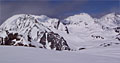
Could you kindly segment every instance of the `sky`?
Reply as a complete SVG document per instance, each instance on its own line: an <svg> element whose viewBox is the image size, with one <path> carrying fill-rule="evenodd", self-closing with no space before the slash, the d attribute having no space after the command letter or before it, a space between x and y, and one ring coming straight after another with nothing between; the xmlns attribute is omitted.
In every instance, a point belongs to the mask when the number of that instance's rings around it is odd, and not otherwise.
<svg viewBox="0 0 120 63"><path fill-rule="evenodd" d="M87 13L91 15L92 17L99 18L104 15L112 12L120 13L120 0L0 0L0 24L2 23L8 18L16 14L27 14L42 15L47 15L48 17L55 18L59 18L61 20L69 16L81 13Z"/></svg>

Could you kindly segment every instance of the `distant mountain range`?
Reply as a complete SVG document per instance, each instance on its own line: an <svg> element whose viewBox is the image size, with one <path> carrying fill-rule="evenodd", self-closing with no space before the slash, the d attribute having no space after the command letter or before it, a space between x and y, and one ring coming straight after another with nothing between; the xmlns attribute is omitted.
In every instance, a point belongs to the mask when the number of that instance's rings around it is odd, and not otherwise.
<svg viewBox="0 0 120 63"><path fill-rule="evenodd" d="M37 16L35 15L27 14L23 14L15 15L7 19L0 27L0 45L4 45L19 46L33 47L40 48L55 50L60 50L58 51L67 50L80 50L88 48L102 47L106 47L116 45L120 45L120 15L115 13L111 13L104 16L99 19L91 17L89 14L85 13L81 13L76 15L70 16L66 18L62 21L56 18L50 18L44 15Z"/></svg>

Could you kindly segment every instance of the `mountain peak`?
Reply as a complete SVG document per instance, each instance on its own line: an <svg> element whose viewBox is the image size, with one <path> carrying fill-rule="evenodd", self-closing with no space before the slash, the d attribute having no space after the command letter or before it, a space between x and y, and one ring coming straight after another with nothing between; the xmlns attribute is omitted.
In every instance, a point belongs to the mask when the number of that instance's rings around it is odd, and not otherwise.
<svg viewBox="0 0 120 63"><path fill-rule="evenodd" d="M110 13L102 17L104 17L111 18L116 16L116 13L112 12L114 13Z"/></svg>
<svg viewBox="0 0 120 63"><path fill-rule="evenodd" d="M98 20L100 24L106 27L114 28L120 26L120 18L119 14L113 13L109 13L111 14L108 14L104 16Z"/></svg>
<svg viewBox="0 0 120 63"><path fill-rule="evenodd" d="M60 50L70 50L70 49L65 39L57 33L54 32L49 26L53 26L53 27L56 26L57 23L58 25L58 21L56 21L58 19L53 19L48 17L44 15L39 16L24 14L18 14L20 15L15 15L8 19L1 25L0 30L1 28L0 33L0 39L2 39L2 41L0 41L0 44L3 45L8 45L23 46L36 47L49 49ZM54 22L55 21L55 24L53 23L50 22ZM49 24L49 25L48 27L47 25ZM43 21L45 22L42 22ZM48 24L45 24L46 23Z"/></svg>
<svg viewBox="0 0 120 63"><path fill-rule="evenodd" d="M94 23L94 20L89 14L85 13L79 13L81 14L77 14L69 17L64 20L67 21L71 24L75 25L79 25L88 24L88 25Z"/></svg>

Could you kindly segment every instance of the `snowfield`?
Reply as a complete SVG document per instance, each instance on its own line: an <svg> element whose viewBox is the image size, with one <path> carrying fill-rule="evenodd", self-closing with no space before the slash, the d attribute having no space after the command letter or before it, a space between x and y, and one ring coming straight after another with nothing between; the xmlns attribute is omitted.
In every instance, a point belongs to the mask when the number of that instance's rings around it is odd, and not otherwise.
<svg viewBox="0 0 120 63"><path fill-rule="evenodd" d="M27 14L23 14L15 15L7 19L0 27L0 63L120 63L120 15L115 13L111 13L104 16L99 19L91 17L89 14L85 13L82 13L78 14L71 16L68 17L63 20L62 21L56 18L50 18L44 15L37 16L35 15Z"/></svg>
<svg viewBox="0 0 120 63"><path fill-rule="evenodd" d="M73 51L69 52L71 51L59 51L49 50L37 48L24 47L14 46L0 46L0 63L120 63L120 48L119 48L120 46L111 47L107 48L98 48L88 49L77 51L71 52Z"/></svg>

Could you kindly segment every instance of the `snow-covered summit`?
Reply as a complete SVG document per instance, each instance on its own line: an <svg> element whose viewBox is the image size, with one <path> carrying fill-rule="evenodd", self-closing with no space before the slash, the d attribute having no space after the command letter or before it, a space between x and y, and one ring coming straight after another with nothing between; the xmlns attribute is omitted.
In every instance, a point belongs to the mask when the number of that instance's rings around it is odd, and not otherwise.
<svg viewBox="0 0 120 63"><path fill-rule="evenodd" d="M54 22L54 18L53 21L49 21L53 19L51 18L46 17L48 16L42 16L44 15L40 16L30 15L25 14L21 14L19 15L15 15L10 18L3 23L0 28L1 29L0 36L0 40L1 38L0 44L5 45L13 45L17 46L17 45L21 46L25 46L36 47L49 49L60 50L70 50L70 49L65 39L57 33L55 32L54 34L54 30L50 29L52 28L50 27L49 26L54 26L57 24L52 24L48 22ZM3 33L2 35L3 31L5 36L6 34L6 37L3 37ZM41 22L44 21L45 19L47 23L46 25L45 22ZM50 25L48 26L47 24L48 24Z"/></svg>
<svg viewBox="0 0 120 63"><path fill-rule="evenodd" d="M51 30L47 30L49 29L41 23L39 23L41 22L37 20L35 16L34 18L34 15L20 14L19 15L15 15L6 20L1 26L1 29L4 30L16 31L20 31L20 33L23 32L25 32L27 29L36 27L39 28L44 29L45 32L45 30L49 31Z"/></svg>
<svg viewBox="0 0 120 63"><path fill-rule="evenodd" d="M103 26L111 28L115 28L120 26L120 18L119 14L113 13L109 13L111 14L108 14L99 19L98 22Z"/></svg>
<svg viewBox="0 0 120 63"><path fill-rule="evenodd" d="M81 14L74 15L69 17L65 19L67 21L71 24L76 25L80 25L83 26L80 24L84 23L85 25L94 23L94 20L89 14L85 13L79 13Z"/></svg>
<svg viewBox="0 0 120 63"><path fill-rule="evenodd" d="M113 25L114 27L118 26L119 23L118 22L120 21L119 19L119 15L112 13L102 17L102 18L99 19L91 17L89 14L83 13L79 13L81 14L74 15L66 18L64 21L68 23L66 25L70 34L68 37L74 38L74 39L66 38L71 41L68 41L74 44L73 48L74 47L76 46L83 47L87 47L85 48L89 47L87 48L92 47L96 47L96 45L97 45L104 44L102 45L109 44L111 41L112 43L119 42L116 38L117 35L118 35L113 28L108 27L104 26L107 25L107 26L113 24L115 25ZM120 30L116 30L117 32ZM116 22L116 24L113 23ZM120 37L117 37L119 39ZM87 45L89 46L84 46ZM106 24L104 25L102 24ZM104 29L105 28L107 29Z"/></svg>

